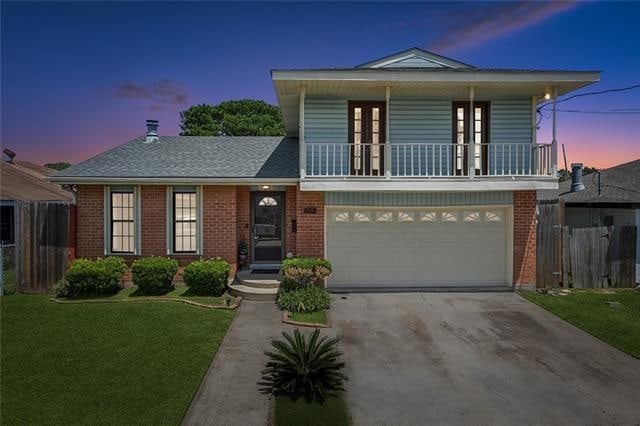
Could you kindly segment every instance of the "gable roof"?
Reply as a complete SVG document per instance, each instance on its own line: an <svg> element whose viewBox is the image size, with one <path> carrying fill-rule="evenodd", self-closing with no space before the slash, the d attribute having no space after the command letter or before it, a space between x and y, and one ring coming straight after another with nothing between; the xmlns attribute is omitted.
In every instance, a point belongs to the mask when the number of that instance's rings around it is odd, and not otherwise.
<svg viewBox="0 0 640 426"><path fill-rule="evenodd" d="M597 174L591 174L583 176L583 182L585 189L578 192L569 192L571 184L571 180L560 182L558 190L546 190L538 191L538 199L563 199L567 205L576 204L637 204L640 208L640 159L629 162L601 171L601 194L598 196Z"/></svg>
<svg viewBox="0 0 640 426"><path fill-rule="evenodd" d="M44 177L54 174L55 170L24 161L15 160L11 163L0 160L0 199L5 200L19 200L23 201L32 200L64 200L68 201L73 200L73 193L62 189L59 185L46 181Z"/></svg>
<svg viewBox="0 0 640 426"><path fill-rule="evenodd" d="M59 172L50 178L52 181L72 183L79 182L110 182L138 180L142 182L187 180L194 181L246 179L268 180L295 179L299 178L298 159L298 145L297 138L280 137L238 137L160 136L157 141L147 143L144 135Z"/></svg>
<svg viewBox="0 0 640 426"><path fill-rule="evenodd" d="M473 66L417 47L413 47L387 56L358 65L354 68L474 68Z"/></svg>

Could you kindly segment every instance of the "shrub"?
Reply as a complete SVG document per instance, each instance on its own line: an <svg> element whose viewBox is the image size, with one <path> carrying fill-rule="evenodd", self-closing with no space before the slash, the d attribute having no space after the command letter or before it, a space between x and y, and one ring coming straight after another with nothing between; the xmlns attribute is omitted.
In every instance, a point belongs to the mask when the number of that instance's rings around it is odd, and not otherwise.
<svg viewBox="0 0 640 426"><path fill-rule="evenodd" d="M297 290L303 287L305 285L299 283L291 278L285 276L282 280L281 285L280 283L278 294Z"/></svg>
<svg viewBox="0 0 640 426"><path fill-rule="evenodd" d="M287 259L283 261L282 272L284 276L293 280L302 285L314 284L317 280L327 278L331 272L331 264L327 260L316 258L312 258L296 257L298 258Z"/></svg>
<svg viewBox="0 0 640 426"><path fill-rule="evenodd" d="M105 259L99 258L94 261L86 259L77 259L72 262L65 275L63 282L59 282L54 288L54 291L58 297L73 297L89 295L97 295L116 294L122 287L122 278L127 268L125 261L119 257L111 257Z"/></svg>
<svg viewBox="0 0 640 426"><path fill-rule="evenodd" d="M3 289L4 295L11 295L17 293L17 281L15 272L11 270L3 270L3 277L2 275L3 283Z"/></svg>
<svg viewBox="0 0 640 426"><path fill-rule="evenodd" d="M337 349L337 340L326 336L319 338L319 329L315 330L308 339L296 328L293 336L283 331L284 340L273 340L271 345L275 348L275 352L268 351L264 353L269 359L266 365L266 369L262 371L264 381L259 384L264 386L266 391L275 395L286 395L293 398L302 397L306 399L322 402L328 397L339 391L344 391L343 382L348 379L341 371L345 365L341 360L342 355Z"/></svg>
<svg viewBox="0 0 640 426"><path fill-rule="evenodd" d="M230 265L224 260L218 258L209 260L198 260L191 263L184 268L184 280L186 285L193 294L200 295L205 295L220 296L225 292L227 280L230 272Z"/></svg>
<svg viewBox="0 0 640 426"><path fill-rule="evenodd" d="M290 312L298 312L302 313L307 312L313 312L329 308L330 302L330 295L325 289L314 285L304 286L296 290L280 293L277 302L280 309L289 311Z"/></svg>
<svg viewBox="0 0 640 426"><path fill-rule="evenodd" d="M137 287L140 294L147 295L163 295L174 289L172 280L178 269L178 264L176 260L164 257L157 257L153 256L139 259L133 262L132 266L133 282Z"/></svg>

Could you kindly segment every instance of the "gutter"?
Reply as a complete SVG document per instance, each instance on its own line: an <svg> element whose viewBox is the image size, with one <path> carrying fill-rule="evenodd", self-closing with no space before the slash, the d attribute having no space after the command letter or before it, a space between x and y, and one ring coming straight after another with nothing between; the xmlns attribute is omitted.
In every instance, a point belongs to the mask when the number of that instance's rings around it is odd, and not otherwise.
<svg viewBox="0 0 640 426"><path fill-rule="evenodd" d="M196 177L77 177L52 176L45 178L52 182L62 184L111 184L116 183L139 184L157 184L161 185L176 184L187 184L191 185L214 184L226 185L247 184L268 184L295 185L299 182L299 178L253 178L249 177L245 178L218 178Z"/></svg>

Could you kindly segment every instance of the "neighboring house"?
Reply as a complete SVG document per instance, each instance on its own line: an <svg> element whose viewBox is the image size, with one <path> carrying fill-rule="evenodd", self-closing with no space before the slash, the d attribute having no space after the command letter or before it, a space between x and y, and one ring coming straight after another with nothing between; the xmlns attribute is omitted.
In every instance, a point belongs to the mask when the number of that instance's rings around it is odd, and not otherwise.
<svg viewBox="0 0 640 426"><path fill-rule="evenodd" d="M15 155L12 151L5 149L3 159L0 164L0 239L3 245L14 245L16 237L16 201L27 201L50 200L72 202L74 197L73 193L63 189L58 185L45 180L45 176L50 176L57 171L28 162L16 160Z"/></svg>
<svg viewBox="0 0 640 426"><path fill-rule="evenodd" d="M564 203L564 223L570 227L582 227L628 225L637 226L638 230L636 249L636 282L640 282L640 158L602 171L599 178L597 172L581 177L585 188L576 192L570 192L572 180L561 182L557 190L542 190L538 192L538 198L547 200L562 199Z"/></svg>
<svg viewBox="0 0 640 426"><path fill-rule="evenodd" d="M277 268L286 255L323 256L333 263L333 274L326 284L333 290L360 288L402 289L424 287L509 287L535 284L536 212L536 189L556 189L556 142L539 143L536 136L536 105L599 80L599 72L482 69L415 48L352 68L287 70L273 70L271 76L285 123L287 137L183 137L157 136L157 122L149 121L147 134L56 174L51 181L77 185L77 256L90 257L118 254L130 259L150 255L172 256L184 263L195 258L221 256L236 265L239 240L246 240L250 246L250 262L256 269Z"/></svg>

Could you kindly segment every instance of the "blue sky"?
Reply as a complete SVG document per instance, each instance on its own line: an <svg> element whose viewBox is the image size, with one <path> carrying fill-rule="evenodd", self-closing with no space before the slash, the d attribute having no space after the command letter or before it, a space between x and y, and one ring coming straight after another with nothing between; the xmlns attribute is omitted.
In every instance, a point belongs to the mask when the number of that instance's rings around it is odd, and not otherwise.
<svg viewBox="0 0 640 426"><path fill-rule="evenodd" d="M275 104L269 69L284 68L351 66L413 46L422 47L480 67L533 68L603 70L602 82L583 91L621 87L640 83L639 25L640 2L578 2L330 3L109 2L72 2L20 3L2 2L1 55L2 146L15 150L20 158L40 163L65 160L76 162L142 134L146 118L158 118L162 135L179 133L179 112L196 103L216 103L227 99L258 98ZM603 167L640 157L640 142L636 125L640 115L600 115L560 113L559 139L566 144L570 159ZM622 93L580 98L562 105L580 109L640 108L640 89ZM539 141L549 140L549 120L543 120Z"/></svg>

